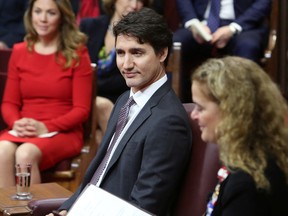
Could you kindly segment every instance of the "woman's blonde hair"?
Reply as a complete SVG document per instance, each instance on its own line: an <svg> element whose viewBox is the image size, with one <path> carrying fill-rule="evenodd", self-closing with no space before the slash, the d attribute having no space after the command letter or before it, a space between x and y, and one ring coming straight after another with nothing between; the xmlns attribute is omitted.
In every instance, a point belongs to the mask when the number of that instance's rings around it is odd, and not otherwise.
<svg viewBox="0 0 288 216"><path fill-rule="evenodd" d="M70 67L75 59L77 66L79 63L79 57L76 51L81 45L85 45L87 41L87 37L82 33L80 32L76 22L75 14L74 14L69 0L54 0L61 14L61 21L59 33L59 41L57 53L57 58L61 54L64 56L65 60L64 64L64 68ZM24 16L24 21L27 34L26 33L25 39L27 42L29 50L32 50L32 46L38 41L38 35L34 28L32 24L32 12L34 4L36 0L29 0L29 4Z"/></svg>
<svg viewBox="0 0 288 216"><path fill-rule="evenodd" d="M192 80L200 83L208 97L218 103L223 117L216 130L217 134L217 143L219 146L220 158L224 165L233 169L240 169L250 174L253 178L258 188L269 189L270 185L264 173L266 167L269 159L274 158L277 164L284 173L288 182L288 131L284 121L287 114L287 106L286 102L278 88L275 84L259 65L247 59L232 56L219 59L210 59L196 69L192 76Z"/></svg>
<svg viewBox="0 0 288 216"><path fill-rule="evenodd" d="M112 16L113 16L113 15L115 11L115 4L117 0L102 0L103 4L103 9L107 15ZM143 2L143 6L146 7L150 7L153 1L154 0L137 0Z"/></svg>

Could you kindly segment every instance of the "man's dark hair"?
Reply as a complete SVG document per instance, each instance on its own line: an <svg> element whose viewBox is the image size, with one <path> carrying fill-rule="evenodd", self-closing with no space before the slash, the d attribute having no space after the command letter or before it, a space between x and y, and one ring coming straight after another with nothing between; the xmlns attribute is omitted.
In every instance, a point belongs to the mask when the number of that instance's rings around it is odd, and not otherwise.
<svg viewBox="0 0 288 216"><path fill-rule="evenodd" d="M164 19L164 18L152 9L143 7L144 8L137 12L131 12L126 15L113 27L113 32L117 41L117 36L122 35L126 35L131 36L137 38L140 44L149 43L153 48L156 54L157 54L165 48L168 47L169 52L172 45L172 37L173 37L172 33ZM166 62L168 59L166 57Z"/></svg>

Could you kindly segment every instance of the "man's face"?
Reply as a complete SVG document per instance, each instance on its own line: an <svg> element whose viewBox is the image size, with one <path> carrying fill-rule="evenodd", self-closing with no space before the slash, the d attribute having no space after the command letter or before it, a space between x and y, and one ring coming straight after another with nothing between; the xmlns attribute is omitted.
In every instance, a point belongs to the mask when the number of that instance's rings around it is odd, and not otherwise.
<svg viewBox="0 0 288 216"><path fill-rule="evenodd" d="M131 88L134 93L145 88L156 81L163 77L165 73L164 62L167 56L168 52L168 48L164 49L163 51L156 55L152 46L148 43L140 44L136 38L125 35L118 35L116 42L116 57L117 65L120 71L126 82L127 86Z"/></svg>

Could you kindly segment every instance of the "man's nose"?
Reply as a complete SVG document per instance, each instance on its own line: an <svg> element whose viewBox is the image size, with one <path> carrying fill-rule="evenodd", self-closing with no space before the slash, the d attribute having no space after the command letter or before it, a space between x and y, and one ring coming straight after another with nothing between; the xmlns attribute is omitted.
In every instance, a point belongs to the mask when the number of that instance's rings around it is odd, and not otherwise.
<svg viewBox="0 0 288 216"><path fill-rule="evenodd" d="M130 55L126 55L124 59L124 68L126 69L134 67L133 66L133 59Z"/></svg>

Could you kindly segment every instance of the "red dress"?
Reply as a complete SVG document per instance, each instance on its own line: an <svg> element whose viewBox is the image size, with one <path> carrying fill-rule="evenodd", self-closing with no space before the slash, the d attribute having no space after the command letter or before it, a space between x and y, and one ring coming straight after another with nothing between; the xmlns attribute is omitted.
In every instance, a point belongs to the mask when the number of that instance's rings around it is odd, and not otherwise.
<svg viewBox="0 0 288 216"><path fill-rule="evenodd" d="M32 143L38 146L42 153L42 160L40 166L41 170L49 168L65 158L73 156L79 153L83 144L83 133L82 124L87 118L89 114L92 88L92 72L89 55L86 47L82 48L77 51L79 55L79 65L77 66L74 61L73 66L65 69L57 63L55 54L44 55L36 53L34 50L32 52L28 51L26 41L15 45L9 62L8 75L3 98L2 107L2 115L10 130L15 121L23 117L33 118L45 124L49 132L59 131L57 135L47 138L22 138L11 135L6 131L0 135L0 140L7 140L20 143L27 142ZM65 59L59 58L63 61Z"/></svg>

